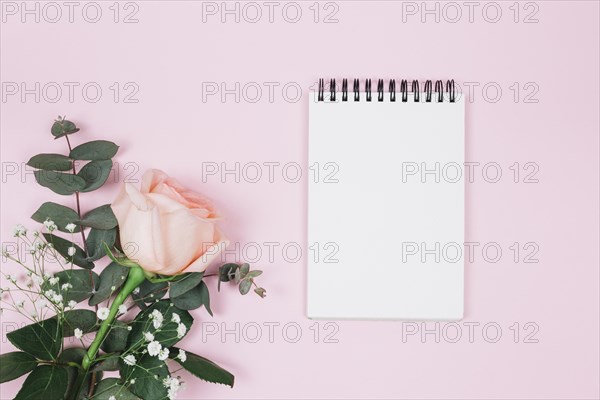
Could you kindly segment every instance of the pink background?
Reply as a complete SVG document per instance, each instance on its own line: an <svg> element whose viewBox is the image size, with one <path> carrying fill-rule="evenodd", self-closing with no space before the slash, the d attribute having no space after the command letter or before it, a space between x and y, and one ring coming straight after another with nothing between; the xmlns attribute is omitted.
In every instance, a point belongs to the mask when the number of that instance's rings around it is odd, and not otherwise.
<svg viewBox="0 0 600 400"><path fill-rule="evenodd" d="M318 24L314 22L313 2L298 2L303 14L298 23L285 22L279 5L270 24L265 6L261 22L221 21L218 15L202 20L202 2L138 2L137 23L114 23L111 2L100 2L104 14L98 23L85 22L78 7L73 24L64 18L55 23L5 14L1 29L1 81L21 84L79 82L72 103L65 92L57 103L48 102L50 94L36 102L33 96L4 96L1 106L2 210L2 242L11 242L14 223L25 223L41 202L51 200L74 206L72 197L60 197L36 185L32 176L8 175L6 170L40 152L65 151L64 140L53 141L48 131L52 120L61 113L83 128L72 140L76 143L94 139L110 139L122 146L116 160L121 165L100 197L83 195L84 210L111 201L123 173L150 168L159 168L213 198L226 218L222 229L241 247L257 242L264 254L253 266L266 271L259 281L269 291L266 299L239 296L232 286L217 294L215 281L211 284L214 319L203 310L194 311L197 323L182 346L216 361L237 375L234 389L201 382L186 375L187 389L180 398L599 398L598 150L599 146L599 4L595 1L540 1L520 6L516 23L513 2L498 2L502 15L497 24L486 21L481 12L487 2L480 3L469 23L467 7L461 6L462 19L451 24L456 12L440 3L440 22L431 15L402 15L407 3L388 1L337 1L337 23L322 23L323 17L336 9L321 2ZM486 262L480 255L466 265L466 313L460 341L415 335L403 339L403 330L413 327L399 322L338 322L334 326L305 319L305 263L284 258L281 249L287 243L306 245L305 167L307 130L307 92L319 77L445 79L478 83L467 105L467 161L500 164L503 175L499 183L487 183L479 173L467 187L467 242L499 243L505 254L498 263ZM213 176L202 180L202 162L235 163L295 162L303 165L305 178L298 183L285 182L278 168L272 184L265 177L257 183ZM228 88L249 83L278 82L272 103L265 85L260 100L251 104L252 92L235 103L234 96L202 98L202 82L225 82ZM5 335L23 320L7 312L2 317L2 353L14 350ZM104 92L96 104L82 99L81 86L96 81ZM280 91L287 82L303 88L301 101L286 101ZM502 336L495 344L486 341L481 328L491 322L502 328ZM129 81L138 84L137 103L123 103L123 86ZM0 386L2 400L14 397L24 378ZM538 244L537 263L523 263L525 242ZM211 335L202 340L207 328L235 330L238 321L240 337ZM523 183L526 162L536 163L538 183ZM122 91L116 104L109 86L118 81ZM509 167L519 161L521 174L517 184ZM465 322L479 323L471 343ZM279 242L272 261L264 242ZM519 242L522 250L516 263L509 246ZM537 86L536 104L523 101ZM523 18L534 11L538 22L524 23ZM497 86L503 91L497 102L490 101ZM295 328L299 328L303 336L294 344ZM263 335L253 344L257 324ZM490 83L488 97L484 98L481 88ZM518 99L511 87L516 81L520 89ZM519 337L515 340L513 323L519 323ZM134 8L121 8L120 20ZM275 324L273 338L269 340L269 324ZM487 19L494 18L494 9L487 9ZM4 272L17 269L3 262ZM243 259L243 251L229 257ZM421 10L422 2L410 3Z"/></svg>

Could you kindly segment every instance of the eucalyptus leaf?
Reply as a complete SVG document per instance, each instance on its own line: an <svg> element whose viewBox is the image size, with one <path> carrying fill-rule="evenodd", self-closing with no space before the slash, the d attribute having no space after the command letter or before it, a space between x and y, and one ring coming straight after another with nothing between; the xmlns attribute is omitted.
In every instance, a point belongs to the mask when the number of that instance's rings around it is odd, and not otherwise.
<svg viewBox="0 0 600 400"><path fill-rule="evenodd" d="M255 270L248 272L248 274L246 276L248 279L253 278L260 276L263 272L260 270Z"/></svg>
<svg viewBox="0 0 600 400"><path fill-rule="evenodd" d="M78 160L92 160L90 161L109 160L117 153L119 147L115 143L104 140L95 140L80 145L72 149L69 156L73 159Z"/></svg>
<svg viewBox="0 0 600 400"><path fill-rule="evenodd" d="M92 161L87 164L79 171L77 175L84 179L87 185L80 192L89 192L98 189L105 183L109 176L113 165L112 160L100 160L98 161Z"/></svg>
<svg viewBox="0 0 600 400"><path fill-rule="evenodd" d="M84 334L98 330L99 326L96 314L94 311L83 309L78 309L76 310L69 310L64 313L63 330L63 337L67 337L74 336L75 329L81 329Z"/></svg>
<svg viewBox="0 0 600 400"><path fill-rule="evenodd" d="M152 303L164 297L167 292L168 284L167 282L161 282L153 283L146 279L139 287L139 293L131 295L133 298L144 303Z"/></svg>
<svg viewBox="0 0 600 400"><path fill-rule="evenodd" d="M250 290L252 286L252 281L249 279L245 279L241 281L239 285L239 290L242 295L246 295Z"/></svg>
<svg viewBox="0 0 600 400"><path fill-rule="evenodd" d="M121 362L120 375L130 379L135 379L135 383L129 385L129 390L134 394L145 400L161 400L168 398L167 393L167 389L163 384L163 379L169 376L169 371L167 366L164 361L160 361L157 357L153 357L146 354L138 358L136 365L130 366Z"/></svg>
<svg viewBox="0 0 600 400"><path fill-rule="evenodd" d="M39 359L48 361L53 360L58 356L62 343L62 332L56 319L48 319L37 323L31 324L17 330L10 332L6 335L10 342L18 348Z"/></svg>
<svg viewBox="0 0 600 400"><path fill-rule="evenodd" d="M90 371L115 371L119 369L120 365L120 361L121 353L115 353L110 355L104 355L105 358L98 362L94 364Z"/></svg>
<svg viewBox="0 0 600 400"><path fill-rule="evenodd" d="M56 293L62 295L64 304L74 301L78 303L86 299L90 298L98 285L99 276L92 271L77 269L67 270L56 273L54 277L59 278L58 283L52 285L49 280L44 282L42 285L42 291L52 290ZM71 287L63 289L63 284L70 284Z"/></svg>
<svg viewBox="0 0 600 400"><path fill-rule="evenodd" d="M18 352L11 352L0 355L0 383L4 383L15 379L33 370L37 365L36 358L26 353L16 351Z"/></svg>
<svg viewBox="0 0 600 400"><path fill-rule="evenodd" d="M90 299L88 303L90 306L94 306L106 300L116 291L122 286L127 278L130 269L121 266L114 262L113 262L104 268L99 277L99 284L97 289Z"/></svg>
<svg viewBox="0 0 600 400"><path fill-rule="evenodd" d="M32 373L27 378L15 398L15 400L62 400L67 390L68 380L67 371L62 367L54 365L40 365L34 369Z"/></svg>
<svg viewBox="0 0 600 400"><path fill-rule="evenodd" d="M117 232L116 228L106 230L94 228L92 228L89 233L86 241L88 252L87 261L97 261L107 255L104 249L104 244L112 248L116 240Z"/></svg>
<svg viewBox="0 0 600 400"><path fill-rule="evenodd" d="M195 287L202 281L203 277L203 272L194 272L192 273L184 274L177 280L172 283L169 291L170 297L177 297L182 295Z"/></svg>
<svg viewBox="0 0 600 400"><path fill-rule="evenodd" d="M39 154L32 157L30 159L26 164L30 166L37 169L53 171L70 171L73 165L72 160L68 157L61 154L56 154L53 153L49 154Z"/></svg>
<svg viewBox="0 0 600 400"><path fill-rule="evenodd" d="M114 228L119 224L109 204L105 205L101 206L94 209L85 214L81 221L81 225L88 227L99 229L106 230Z"/></svg>
<svg viewBox="0 0 600 400"><path fill-rule="evenodd" d="M169 356L184 368L195 376L203 380L213 383L217 383L227 385L233 388L234 382L234 375L232 374L215 363L205 358L190 352L186 352L186 361L182 362L177 356L179 352L179 348L172 348Z"/></svg>
<svg viewBox="0 0 600 400"><path fill-rule="evenodd" d="M248 274L250 267L251 266L247 263L243 263L240 267L240 273L242 278L243 278Z"/></svg>
<svg viewBox="0 0 600 400"><path fill-rule="evenodd" d="M81 228L77 225L79 218L77 212L70 208L62 205L51 202L44 202L39 208L31 217L35 222L43 223L48 219L53 221L57 226L59 231L64 232L69 232L66 228L67 225L71 223L75 224L74 232L79 232Z"/></svg>
<svg viewBox="0 0 600 400"><path fill-rule="evenodd" d="M52 244L54 249L63 257L74 264L80 267L87 269L93 269L94 267L93 262L87 260L87 256L85 252L79 246L72 242L52 234L44 233L43 235L47 242ZM75 253L72 257L68 253L71 247L75 247Z"/></svg>
<svg viewBox="0 0 600 400"><path fill-rule="evenodd" d="M135 400L140 399L133 394L124 386L120 384L120 380L117 378L106 378L99 382L95 389L95 393L93 397L94 400L110 400L114 399L117 400Z"/></svg>
<svg viewBox="0 0 600 400"><path fill-rule="evenodd" d="M80 128L77 128L73 122L64 119L58 118L60 119L54 122L51 128L51 134L57 139L63 136L72 134L78 132Z"/></svg>
<svg viewBox="0 0 600 400"><path fill-rule="evenodd" d="M79 176L72 174L61 172L38 170L33 172L36 180L40 185L48 188L54 192L61 195L70 195L80 191L85 188L86 184L85 180Z"/></svg>
<svg viewBox="0 0 600 400"><path fill-rule="evenodd" d="M192 310L204 305L211 317L213 314L210 308L210 304L209 291L207 286L202 280L199 285L192 289L177 297L173 297L171 296L171 300L176 307L183 310Z"/></svg>
<svg viewBox="0 0 600 400"><path fill-rule="evenodd" d="M100 348L107 353L118 352L126 349L128 337L130 332L127 324L116 319L113 323L111 328Z"/></svg>

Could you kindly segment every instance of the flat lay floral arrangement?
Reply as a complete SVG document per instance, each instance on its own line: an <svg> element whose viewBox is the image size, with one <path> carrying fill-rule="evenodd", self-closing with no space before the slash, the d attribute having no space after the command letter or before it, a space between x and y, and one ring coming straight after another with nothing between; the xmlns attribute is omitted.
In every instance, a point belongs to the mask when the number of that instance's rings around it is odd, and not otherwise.
<svg viewBox="0 0 600 400"><path fill-rule="evenodd" d="M93 399L101 400L158 399L175 399L184 384L177 372L183 369L205 381L233 386L235 376L208 359L178 347L177 343L189 333L194 320L189 311L203 307L212 317L208 287L227 282L236 283L242 296L252 291L263 298L267 294L254 280L263 272L251 269L248 264L226 263L210 274L207 269L229 242L216 226L219 217L210 201L185 187L159 170L149 170L142 178L140 187L125 183L112 204L95 205L83 214L80 194L100 189L108 179L119 146L109 141L95 140L72 147L70 136L80 131L74 123L59 117L50 128L54 139L66 139L68 154L37 154L26 163L35 169L36 182L60 195L74 196L75 209L52 202L43 203L30 217L39 224L39 229L28 229L21 225L15 227L16 249L3 249L3 256L15 265L1 271L9 286L0 288L1 310L21 313L31 323L6 335L11 343L20 350L0 355L0 384L29 374L17 395L16 400ZM105 259L108 264L98 274L95 263Z"/></svg>

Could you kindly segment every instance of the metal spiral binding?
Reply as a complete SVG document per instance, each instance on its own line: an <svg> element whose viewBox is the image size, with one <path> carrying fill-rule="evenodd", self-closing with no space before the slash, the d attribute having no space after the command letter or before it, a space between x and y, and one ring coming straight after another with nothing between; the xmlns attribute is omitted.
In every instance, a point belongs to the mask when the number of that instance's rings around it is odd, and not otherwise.
<svg viewBox="0 0 600 400"><path fill-rule="evenodd" d="M432 96L434 91L437 95L437 102L444 102L444 85L442 80L435 80L435 88L432 80L426 80L424 87L425 97L424 102L432 102ZM455 102L456 96L454 79L447 80L445 88L448 95L449 102ZM408 102L409 93L408 86L408 80L400 80L400 98L402 102ZM420 102L420 82L417 80L412 80L411 85L411 90L414 102ZM384 101L385 92L384 79L378 79L377 86L377 99L379 103ZM389 80L388 91L391 103L396 101L396 79ZM367 102L371 102L372 98L372 79L365 79L364 90ZM353 98L355 102L360 101L360 79L354 79L352 89L354 94ZM318 94L317 98L319 102L325 101L325 80L321 78L319 81ZM329 101L336 102L336 79L330 79L329 89L330 95ZM348 79L342 79L342 102L348 102Z"/></svg>

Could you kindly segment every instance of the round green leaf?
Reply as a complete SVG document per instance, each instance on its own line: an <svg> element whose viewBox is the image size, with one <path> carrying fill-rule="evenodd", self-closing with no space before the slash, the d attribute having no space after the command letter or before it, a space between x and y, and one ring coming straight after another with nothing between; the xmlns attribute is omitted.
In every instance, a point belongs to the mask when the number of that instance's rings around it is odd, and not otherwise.
<svg viewBox="0 0 600 400"><path fill-rule="evenodd" d="M121 351L125 349L127 345L127 340L130 332L127 325L121 321L115 320L110 330L102 344L101 347L102 350L108 353L117 352Z"/></svg>
<svg viewBox="0 0 600 400"><path fill-rule="evenodd" d="M23 352L12 352L0 355L0 383L11 381L29 372L35 368L37 364L35 357Z"/></svg>
<svg viewBox="0 0 600 400"><path fill-rule="evenodd" d="M117 152L119 147L115 143L104 140L97 140L82 144L74 148L70 153L70 158L77 160L89 160L94 161L111 159Z"/></svg>
<svg viewBox="0 0 600 400"><path fill-rule="evenodd" d="M69 157L59 154L50 154L39 154L32 157L26 164L37 169L55 171L67 171L71 170L73 165L72 161Z"/></svg>
<svg viewBox="0 0 600 400"><path fill-rule="evenodd" d="M53 136L57 139L63 136L75 133L79 131L79 127L78 129L73 122L66 120L62 119L61 120L59 116L59 120L55 121L51 128L51 132Z"/></svg>
<svg viewBox="0 0 600 400"><path fill-rule="evenodd" d="M66 226L71 223L77 224L76 225L73 232L79 232L81 228L77 225L79 218L77 212L70 208L51 202L44 202L39 208L31 217L35 222L43 223L48 219L53 221L57 226L59 231L67 233Z"/></svg>
<svg viewBox="0 0 600 400"><path fill-rule="evenodd" d="M209 291L207 285L201 281L199 285L192 289L186 292L182 295L177 297L171 297L171 300L176 307L183 310L192 310L204 305L211 316L213 315L210 308L210 304Z"/></svg>
<svg viewBox="0 0 600 400"><path fill-rule="evenodd" d="M15 398L15 400L62 400L67 390L68 382L68 378L66 370L62 367L51 365L42 365L35 368L31 374L27 378Z"/></svg>
<svg viewBox="0 0 600 400"><path fill-rule="evenodd" d="M88 305L93 306L99 304L107 299L117 290L121 287L127 278L130 269L121 266L114 262L112 262L100 273L99 280L99 285L96 291L90 299Z"/></svg>
<svg viewBox="0 0 600 400"><path fill-rule="evenodd" d="M107 255L104 249L104 242L109 248L113 247L116 240L117 232L116 228L114 228L107 230L92 228L89 233L86 241L88 252L87 261L95 261L100 259Z"/></svg>
<svg viewBox="0 0 600 400"><path fill-rule="evenodd" d="M246 295L250 290L252 286L252 281L249 279L245 279L241 281L239 285L239 290L242 295Z"/></svg>
<svg viewBox="0 0 600 400"><path fill-rule="evenodd" d="M108 230L114 228L119 224L109 204L105 205L101 206L94 209L85 214L81 221L81 225L88 227L105 230Z"/></svg>
<svg viewBox="0 0 600 400"><path fill-rule="evenodd" d="M113 164L111 159L108 160L92 161L87 164L81 169L77 175L84 179L86 183L86 187L80 191L82 192L89 192L95 190L99 188L105 183L108 178Z"/></svg>
<svg viewBox="0 0 600 400"><path fill-rule="evenodd" d="M36 170L34 174L36 181L42 186L49 188L54 192L61 195L71 195L85 188L86 184L85 180L79 176L71 174L60 172L40 170Z"/></svg>
<svg viewBox="0 0 600 400"><path fill-rule="evenodd" d="M63 296L63 303L66 304L72 300L78 302L90 298L98 285L99 276L92 271L77 269L72 270L67 270L56 273L54 276L59 278L59 282L52 286L49 281L45 281L41 288L45 291L51 290ZM69 283L72 287L63 289L62 285Z"/></svg>

